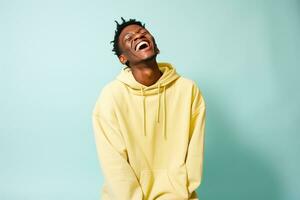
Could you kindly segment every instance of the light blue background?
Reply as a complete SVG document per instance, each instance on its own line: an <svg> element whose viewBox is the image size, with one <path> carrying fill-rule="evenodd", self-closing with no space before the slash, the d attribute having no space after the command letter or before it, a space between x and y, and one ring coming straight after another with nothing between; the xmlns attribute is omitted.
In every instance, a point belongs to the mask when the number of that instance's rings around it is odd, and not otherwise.
<svg viewBox="0 0 300 200"><path fill-rule="evenodd" d="M155 37L161 52L157 60L170 62L175 65L178 73L197 82L204 95L207 105L207 116L204 176L198 195L204 200L300 200L299 166L300 90L299 86L300 48L300 2L296 0L262 0L158 1L70 1L52 0L47 1L31 0L26 1L0 0L0 107L0 200L66 200L99 199L99 193L103 180L96 153L91 121L91 112L97 97L103 86L115 77L122 67L111 51L115 25L114 20L122 17L142 20Z"/></svg>

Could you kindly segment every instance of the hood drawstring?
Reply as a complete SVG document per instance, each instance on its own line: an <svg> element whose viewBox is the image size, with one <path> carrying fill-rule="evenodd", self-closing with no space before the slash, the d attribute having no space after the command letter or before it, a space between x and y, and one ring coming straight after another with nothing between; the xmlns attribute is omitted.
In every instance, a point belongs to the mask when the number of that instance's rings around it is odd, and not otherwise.
<svg viewBox="0 0 300 200"><path fill-rule="evenodd" d="M163 119L163 133L165 140L166 138L166 105L165 105L166 100L165 87L167 86L163 86ZM143 100L143 105L142 103L143 109L143 131L145 137L146 135L146 125L145 108L145 100L144 91L142 87L141 88L141 93L143 97L142 102ZM157 95L158 103L157 109L156 122L159 123L160 119L159 120L160 108L160 91L161 85L162 84L158 83L158 88L157 86L158 91Z"/></svg>
<svg viewBox="0 0 300 200"><path fill-rule="evenodd" d="M158 94L157 92L158 100L157 114L156 119L157 123L159 123L159 118L160 104L160 83L158 83L158 88L157 86L158 90Z"/></svg>
<svg viewBox="0 0 300 200"><path fill-rule="evenodd" d="M146 124L145 119L146 121L145 116L145 97L144 92L142 86L141 88L141 92L143 100L142 98L143 103L142 101L143 111L143 133L145 137L146 135Z"/></svg>
<svg viewBox="0 0 300 200"><path fill-rule="evenodd" d="M166 123L166 113L165 115L166 111L165 98L166 94L165 96L165 86L163 86L163 96L164 94L163 103L163 133L165 140L166 138L166 129L165 131ZM160 106L160 89L161 85L162 84L158 83L158 91L157 96L158 94L158 100L157 115L156 120L158 124L159 122Z"/></svg>

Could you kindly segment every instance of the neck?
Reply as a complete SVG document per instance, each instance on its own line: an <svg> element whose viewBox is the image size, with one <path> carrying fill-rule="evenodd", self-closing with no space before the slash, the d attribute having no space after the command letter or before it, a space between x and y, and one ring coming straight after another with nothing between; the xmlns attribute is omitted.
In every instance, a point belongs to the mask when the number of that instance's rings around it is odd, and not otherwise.
<svg viewBox="0 0 300 200"><path fill-rule="evenodd" d="M161 77L162 73L159 69L158 65L155 59L151 60L150 60L131 66L131 70L133 75L136 80L137 81L142 84L148 86L155 84L160 77Z"/></svg>

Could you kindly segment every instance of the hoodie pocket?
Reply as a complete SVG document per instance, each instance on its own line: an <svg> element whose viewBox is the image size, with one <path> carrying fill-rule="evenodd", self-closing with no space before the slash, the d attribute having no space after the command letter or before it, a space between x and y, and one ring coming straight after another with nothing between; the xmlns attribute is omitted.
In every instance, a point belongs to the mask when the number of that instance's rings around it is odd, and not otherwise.
<svg viewBox="0 0 300 200"><path fill-rule="evenodd" d="M188 196L186 184L187 186L185 167L180 168L182 169L171 170L169 171L165 169L147 170L142 170L140 176L140 183L146 200L147 199L156 199L157 197L174 198L187 198Z"/></svg>
<svg viewBox="0 0 300 200"><path fill-rule="evenodd" d="M188 192L188 181L186 165L185 164L181 166L180 167L171 169L168 171L168 175L170 182L178 195L183 198L188 198L189 193Z"/></svg>

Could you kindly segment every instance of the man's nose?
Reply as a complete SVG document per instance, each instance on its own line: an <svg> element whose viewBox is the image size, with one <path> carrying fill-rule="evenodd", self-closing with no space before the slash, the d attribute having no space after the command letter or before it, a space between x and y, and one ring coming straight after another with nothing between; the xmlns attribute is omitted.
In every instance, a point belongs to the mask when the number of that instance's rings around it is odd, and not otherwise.
<svg viewBox="0 0 300 200"><path fill-rule="evenodd" d="M143 36L143 34L141 33L136 33L134 37L134 41L135 41Z"/></svg>

